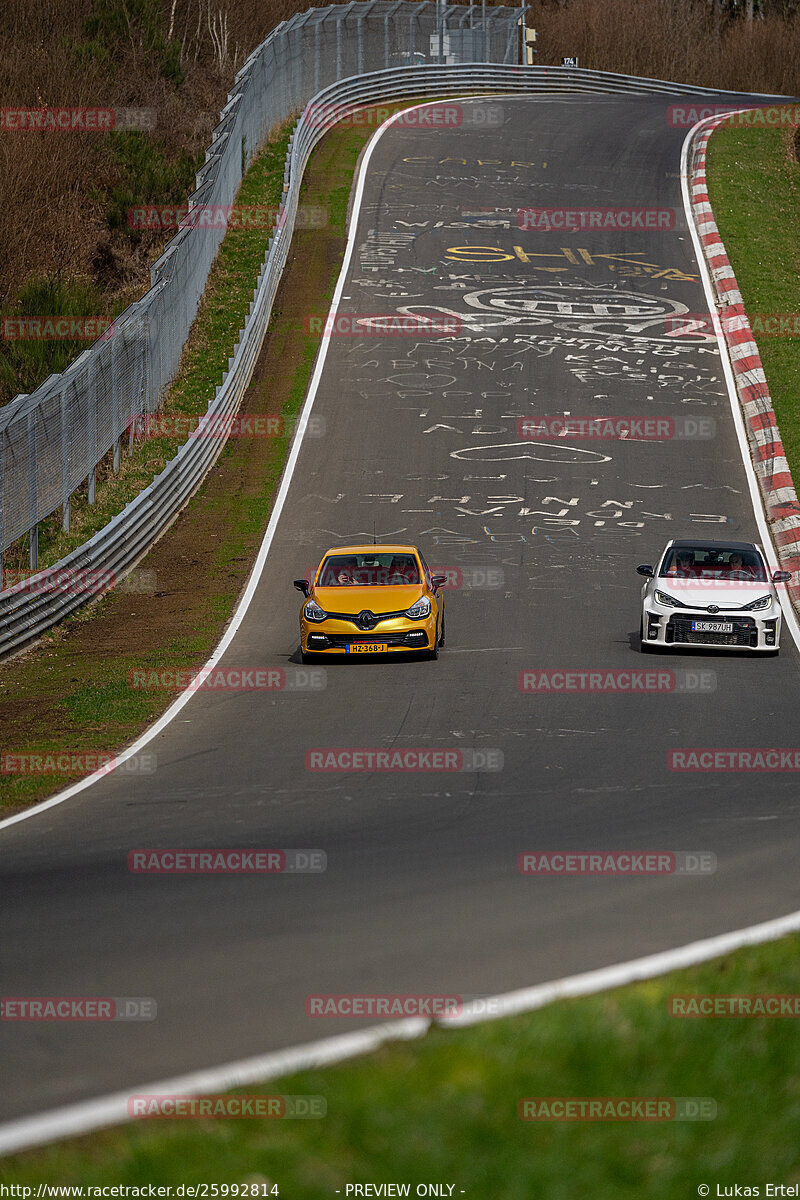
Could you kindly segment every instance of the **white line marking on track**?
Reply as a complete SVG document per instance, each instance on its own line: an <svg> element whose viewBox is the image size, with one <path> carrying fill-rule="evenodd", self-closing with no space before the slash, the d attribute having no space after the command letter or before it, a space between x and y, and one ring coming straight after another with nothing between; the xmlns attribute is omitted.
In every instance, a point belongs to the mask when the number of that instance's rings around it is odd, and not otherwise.
<svg viewBox="0 0 800 1200"><path fill-rule="evenodd" d="M210 658L198 673L197 680L201 681L221 659L233 640L245 617L260 580L285 502L318 388L331 339L323 339L305 402L298 422L297 429L272 513L245 591L226 631ZM375 131L361 161L350 217L347 246L330 308L330 316L336 316L356 242L358 220L369 161L382 135L406 110L401 110ZM196 680L195 686L182 692L159 719L134 742L115 757L115 768L138 753L155 738L175 719L199 688ZM33 817L65 802L112 773L106 769L92 774L37 805L0 822L1 830Z"/></svg>
<svg viewBox="0 0 800 1200"><path fill-rule="evenodd" d="M420 1038L431 1026L425 1018L395 1022L212 1068L155 1084L149 1084L0 1125L0 1154L6 1154L127 1121L127 1099L132 1095L147 1092L207 1094L337 1062L375 1049L386 1040ZM587 995L691 966L747 946L770 941L800 930L800 910L779 918L623 963L484 999L441 1025L457 1027L538 1009L561 998ZM242 622L257 585L282 510L321 373L327 345L323 344L270 522L246 590L230 625L205 669L210 669L222 656ZM772 562L777 562L751 461L726 345L718 336L727 387L752 503L765 551ZM353 206L346 254L330 311L335 313L351 258L368 163L380 137L397 117L378 128L362 160ZM688 196L686 165L688 147L696 125L684 142L681 155L682 198L710 311L716 311L708 271L693 221ZM164 729L194 694L187 690L158 721L119 758L123 762ZM97 773L34 808L0 823L0 829L61 803L104 776ZM793 614L785 612L786 622L800 651L800 632Z"/></svg>
<svg viewBox="0 0 800 1200"><path fill-rule="evenodd" d="M436 1022L423 1018L409 1018L326 1039L140 1086L0 1125L0 1156L68 1137L72 1137L128 1121L128 1098L141 1094L202 1095L250 1085L335 1063L370 1052L388 1041L422 1038L435 1023L442 1028L458 1028L536 1010L560 999L589 995L695 965L744 947L770 941L800 930L800 911L752 927L724 934L645 957L480 1000L464 1007L460 1015Z"/></svg>
<svg viewBox="0 0 800 1200"><path fill-rule="evenodd" d="M714 321L715 332L724 374L732 416L760 538L772 570L780 570L781 566L764 513L762 498L751 457L742 413L726 342L718 321ZM680 164L682 198L687 222L690 232L710 313L717 313L716 300L704 252L693 216L689 188L688 154L696 131L706 125L708 121L699 121L687 134L682 146ZM781 600L784 626L789 630L796 647L800 653L800 629L789 599L785 603Z"/></svg>

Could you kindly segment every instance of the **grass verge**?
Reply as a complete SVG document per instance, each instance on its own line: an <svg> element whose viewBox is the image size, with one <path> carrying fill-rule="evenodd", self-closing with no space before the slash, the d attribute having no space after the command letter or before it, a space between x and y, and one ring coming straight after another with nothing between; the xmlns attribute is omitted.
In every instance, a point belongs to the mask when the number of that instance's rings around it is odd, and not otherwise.
<svg viewBox="0 0 800 1200"><path fill-rule="evenodd" d="M410 1183L412 1197L418 1183L455 1183L453 1196L562 1200L591 1195L594 1200L676 1200L697 1195L701 1184L718 1196L717 1185L759 1185L763 1197L767 1182L789 1185L800 1183L800 1066L798 1021L784 1018L674 1018L666 1010L670 995L800 994L800 937L793 936L657 979L591 997L559 1002L534 1013L461 1031L435 1030L420 1042L389 1045L374 1055L320 1071L311 1071L236 1093L323 1096L327 1115L317 1120L223 1119L142 1121L0 1161L0 1182L83 1184L277 1184L279 1196L319 1200L353 1183ZM517 1105L523 1097L705 1097L717 1101L716 1118L710 1121L640 1122L535 1122L519 1119Z"/></svg>
<svg viewBox="0 0 800 1200"><path fill-rule="evenodd" d="M800 484L800 284L800 170L791 136L786 131L759 127L721 128L710 139L707 156L707 177L714 216L734 270L763 363L786 454L796 482ZM765 318L777 314L794 314L795 336L770 336L765 333Z"/></svg>
<svg viewBox="0 0 800 1200"><path fill-rule="evenodd" d="M170 388L160 415L167 417L198 417L205 412L216 391L247 315L273 224L232 227L224 238L210 274L208 284L182 358L179 373ZM133 443L133 453L123 452L120 473L113 474L111 452L98 467L97 503L89 506L86 482L72 495L70 532L63 532L60 509L39 523L39 568L50 566L89 539L127 505L164 467L186 439L185 433L180 436L157 436ZM237 206L257 206L266 211L277 208L282 195L284 165L291 123L281 128L251 166L242 183L236 202ZM27 568L27 536L5 552L5 568L10 571ZM162 428L173 428L167 420Z"/></svg>

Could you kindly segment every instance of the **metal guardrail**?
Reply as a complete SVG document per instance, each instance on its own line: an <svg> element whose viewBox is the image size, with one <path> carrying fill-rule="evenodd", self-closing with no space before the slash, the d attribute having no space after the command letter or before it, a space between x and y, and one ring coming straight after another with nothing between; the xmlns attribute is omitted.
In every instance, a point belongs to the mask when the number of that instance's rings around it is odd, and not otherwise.
<svg viewBox="0 0 800 1200"><path fill-rule="evenodd" d="M308 103L292 135L287 156L285 192L274 235L270 240L249 313L220 386L205 416L218 430L237 411L261 349L295 225L302 175L314 148L324 135L356 106L402 97L500 91L518 94L575 92L637 93L721 96L710 89L688 89L682 84L567 68L474 64L408 66L372 72L345 79L319 91ZM0 658L24 647L98 595L97 577L114 584L126 575L147 553L194 494L225 444L225 437L190 437L155 480L89 541L51 567L0 594Z"/></svg>
<svg viewBox="0 0 800 1200"><path fill-rule="evenodd" d="M70 528L72 494L88 480L89 504L94 502L97 465L113 447L115 472L120 466L122 440L135 419L158 410L167 387L174 377L225 229L215 222L195 228L186 222L151 269L151 289L116 319L111 330L60 373L50 376L30 395L19 395L0 410L0 567L4 550L29 535L29 568L38 567L38 523L59 510L65 531ZM273 127L298 114L313 95L336 82L375 70L438 61L463 61L476 58L497 63L515 61L520 8L491 7L483 20L480 7L404 0L358 0L299 13L279 25L249 57L237 75L188 203L189 209L225 208L234 202L244 171Z"/></svg>

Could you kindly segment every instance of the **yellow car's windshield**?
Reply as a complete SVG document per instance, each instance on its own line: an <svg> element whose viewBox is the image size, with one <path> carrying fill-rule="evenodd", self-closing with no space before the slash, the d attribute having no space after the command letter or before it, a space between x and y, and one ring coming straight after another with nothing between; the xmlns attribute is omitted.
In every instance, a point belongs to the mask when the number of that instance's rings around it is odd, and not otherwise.
<svg viewBox="0 0 800 1200"><path fill-rule="evenodd" d="M321 587L350 586L387 586L412 585L421 583L419 567L413 555L388 553L328 555L323 563L317 583Z"/></svg>

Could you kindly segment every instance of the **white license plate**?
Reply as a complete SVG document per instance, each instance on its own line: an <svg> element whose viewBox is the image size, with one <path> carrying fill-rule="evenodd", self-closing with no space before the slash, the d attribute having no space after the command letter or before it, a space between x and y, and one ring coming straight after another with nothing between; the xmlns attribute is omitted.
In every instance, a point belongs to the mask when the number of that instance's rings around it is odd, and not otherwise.
<svg viewBox="0 0 800 1200"><path fill-rule="evenodd" d="M718 621L692 621L691 625L692 631L699 632L734 633L734 626L732 622Z"/></svg>

